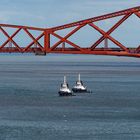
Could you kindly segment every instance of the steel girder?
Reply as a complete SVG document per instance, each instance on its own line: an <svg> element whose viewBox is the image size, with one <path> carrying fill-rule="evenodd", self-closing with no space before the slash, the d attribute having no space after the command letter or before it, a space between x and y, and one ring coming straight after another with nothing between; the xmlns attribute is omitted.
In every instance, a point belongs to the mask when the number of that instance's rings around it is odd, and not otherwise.
<svg viewBox="0 0 140 140"><path fill-rule="evenodd" d="M104 55L125 56L136 57L140 57L140 45L139 47L131 48L127 47L117 40L111 36L111 32L112 33L125 21L131 16L135 14L139 19L140 17L140 6L116 12L100 16L95 17L88 19L75 22L51 28L41 28L25 26L12 25L4 24L0 24L0 32L8 39L0 45L0 52L10 52L31 53L36 53L40 54L53 53L76 54L87 54ZM97 41L92 44L94 45L84 48L69 40L69 38L82 28L86 26L91 26L92 28L93 29L97 31L102 35ZM100 27L95 24L95 22L104 20L112 18L116 18L114 17L121 17L119 21L115 24L107 31L102 30ZM29 38L32 40L29 44L23 47L24 46L19 45L17 41L15 41L15 37L17 37L21 31ZM63 37L57 33L55 32L66 29L74 27L73 28L68 34ZM108 45L108 40L109 40L115 44L119 48L109 48ZM58 40L55 44L51 45L51 36L52 36L59 39ZM10 33L4 28L10 28L16 30L10 36ZM105 44L103 48L97 48L97 46L103 41L105 41ZM38 36L36 36L30 31L37 31L39 32ZM66 43L73 47L68 49L65 45ZM44 39L43 43L40 42L41 39ZM9 42L9 46L7 48L7 46ZM58 47L61 45L62 43L62 47ZM23 41L27 41L25 40L23 39ZM14 47L11 46L13 45Z"/></svg>

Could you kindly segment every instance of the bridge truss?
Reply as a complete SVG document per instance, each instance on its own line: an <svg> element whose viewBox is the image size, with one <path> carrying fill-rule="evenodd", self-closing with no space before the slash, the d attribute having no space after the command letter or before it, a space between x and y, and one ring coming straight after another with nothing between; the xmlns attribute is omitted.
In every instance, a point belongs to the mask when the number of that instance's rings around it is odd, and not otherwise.
<svg viewBox="0 0 140 140"><path fill-rule="evenodd" d="M13 53L11 52L18 53L35 53L39 55L44 55L48 53L53 53L74 54L86 54L103 55L124 56L136 57L140 57L140 46L133 48L127 47L110 35L118 28L118 27L130 17L135 14L139 19L140 17L140 6L116 12L100 16L95 17L88 19L75 22L51 28L41 28L24 26L12 25L4 24L0 24L0 31L2 35L6 37L6 39L4 42L0 41L1 42L0 47L0 52L3 53ZM69 38L84 27L89 25L93 29L100 33L102 36L97 40L90 46L84 47L82 47L78 45L74 42L70 41ZM120 17L119 21L112 26L108 31L105 31L95 24L96 22L101 21L108 19L116 18ZM18 41L15 39L21 32L25 32L23 33L26 34L26 38L20 38L20 41L26 42L27 38L31 40L30 41L26 46L19 45ZM64 36L59 35L57 32L63 30L67 29L71 29L72 27L72 30ZM51 42L51 35L59 40L52 45ZM108 40L114 43L117 47L113 48L108 45ZM8 32L7 28L10 28L14 30L12 34ZM104 45L100 48L98 48L98 45L103 42L104 40ZM37 31L39 35L36 35L31 31ZM71 46L72 47L67 47L66 43L67 44Z"/></svg>

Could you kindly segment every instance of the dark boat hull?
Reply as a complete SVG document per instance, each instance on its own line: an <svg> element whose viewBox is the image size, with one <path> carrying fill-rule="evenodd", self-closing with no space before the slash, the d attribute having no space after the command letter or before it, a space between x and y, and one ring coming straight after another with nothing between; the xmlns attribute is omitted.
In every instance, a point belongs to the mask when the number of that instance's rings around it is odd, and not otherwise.
<svg viewBox="0 0 140 140"><path fill-rule="evenodd" d="M77 89L73 88L72 91L75 93L92 93L92 91L88 91L87 89L83 90L81 89Z"/></svg>
<svg viewBox="0 0 140 140"><path fill-rule="evenodd" d="M78 89L73 88L72 91L76 93L80 93L84 92L83 93L88 91L85 89L86 90Z"/></svg>
<svg viewBox="0 0 140 140"><path fill-rule="evenodd" d="M59 92L59 96L73 96L73 94L72 93L64 92L59 91L58 94Z"/></svg>

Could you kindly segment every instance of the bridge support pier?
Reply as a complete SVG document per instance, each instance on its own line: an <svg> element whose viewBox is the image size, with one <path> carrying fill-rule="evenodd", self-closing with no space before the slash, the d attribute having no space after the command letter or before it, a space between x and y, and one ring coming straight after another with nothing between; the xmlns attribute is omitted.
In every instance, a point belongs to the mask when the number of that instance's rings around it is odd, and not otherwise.
<svg viewBox="0 0 140 140"><path fill-rule="evenodd" d="M108 38L105 38L104 43L104 48L107 49L108 49Z"/></svg>

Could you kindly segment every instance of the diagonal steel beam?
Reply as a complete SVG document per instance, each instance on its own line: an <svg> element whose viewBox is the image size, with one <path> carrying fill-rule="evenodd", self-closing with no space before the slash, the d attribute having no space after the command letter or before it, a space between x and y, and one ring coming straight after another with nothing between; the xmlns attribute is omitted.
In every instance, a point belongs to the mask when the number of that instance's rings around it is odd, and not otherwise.
<svg viewBox="0 0 140 140"><path fill-rule="evenodd" d="M51 33L51 34L60 39L64 41L61 42L65 42L69 44L75 48L81 51L82 51L82 48L79 46L68 40L62 37L55 33ZM52 48L51 49L52 51Z"/></svg>
<svg viewBox="0 0 140 140"><path fill-rule="evenodd" d="M140 13L139 12L135 12L135 15L140 18Z"/></svg>
<svg viewBox="0 0 140 140"><path fill-rule="evenodd" d="M135 7L128 9L122 10L120 11L107 14L100 16L95 17L83 20L71 23L59 26L51 28L51 30L55 31L64 29L80 25L84 23L89 24L90 23L99 21L112 18L122 16L128 14L132 13L130 14L132 14L136 12L140 11L140 6L136 7Z"/></svg>
<svg viewBox="0 0 140 140"><path fill-rule="evenodd" d="M42 50L43 48L43 46L37 41L39 40L36 40L34 36L25 28L24 29L24 30L28 35L34 42L35 43L37 43Z"/></svg>
<svg viewBox="0 0 140 140"><path fill-rule="evenodd" d="M136 52L138 52L139 54L140 50L140 45L136 48Z"/></svg>
<svg viewBox="0 0 140 140"><path fill-rule="evenodd" d="M118 41L114 39L114 38L107 34L105 33L107 32L105 32L95 25L96 24L90 23L90 27L91 26L102 34L103 36L101 39L105 40L103 39L107 38L111 40L111 41L115 43L115 44L121 48L126 51L128 51L128 49Z"/></svg>
<svg viewBox="0 0 140 140"><path fill-rule="evenodd" d="M9 37L0 47L1 50L10 40L11 42L11 38L12 40L18 33L21 29L20 27L17 31L12 34L13 35Z"/></svg>
<svg viewBox="0 0 140 140"><path fill-rule="evenodd" d="M127 19L133 14L131 13L127 15L126 15L120 20L110 29L106 32L101 29L94 24L93 23L89 23L89 25L95 29L103 35L100 39L95 42L91 47L91 50L95 49L106 37L110 37L109 35L116 29ZM122 44L118 42L118 43L111 37L111 42L113 39L113 42L117 45L118 45L124 49L124 50L129 51L125 49L126 47L122 45L120 45Z"/></svg>
<svg viewBox="0 0 140 140"><path fill-rule="evenodd" d="M23 51L24 52L30 48L34 43L34 41L32 41L29 45L24 48ZM36 38L37 41L44 36L44 33L43 33Z"/></svg>
<svg viewBox="0 0 140 140"><path fill-rule="evenodd" d="M61 40L54 44L53 46L51 47L51 50L55 49L59 45L63 42L63 40L67 40L69 37L72 36L73 34L76 33L78 30L80 30L81 28L84 27L86 24L84 24L77 27L78 27L71 31L70 33L69 33L64 37L63 38L60 38L60 36L57 36L57 34L54 35L55 36ZM69 43L72 43L72 42L69 42ZM52 34L53 35L53 34ZM74 45L74 44L73 44ZM78 47L78 46L77 47Z"/></svg>
<svg viewBox="0 0 140 140"><path fill-rule="evenodd" d="M10 40L20 52L22 52L22 48L20 48L18 44L13 40L13 36L12 39L5 30L1 27L0 28L0 29L3 33L8 39L8 43ZM22 29L18 29L13 35L14 36ZM3 47L3 45L8 44L6 42L0 47Z"/></svg>

